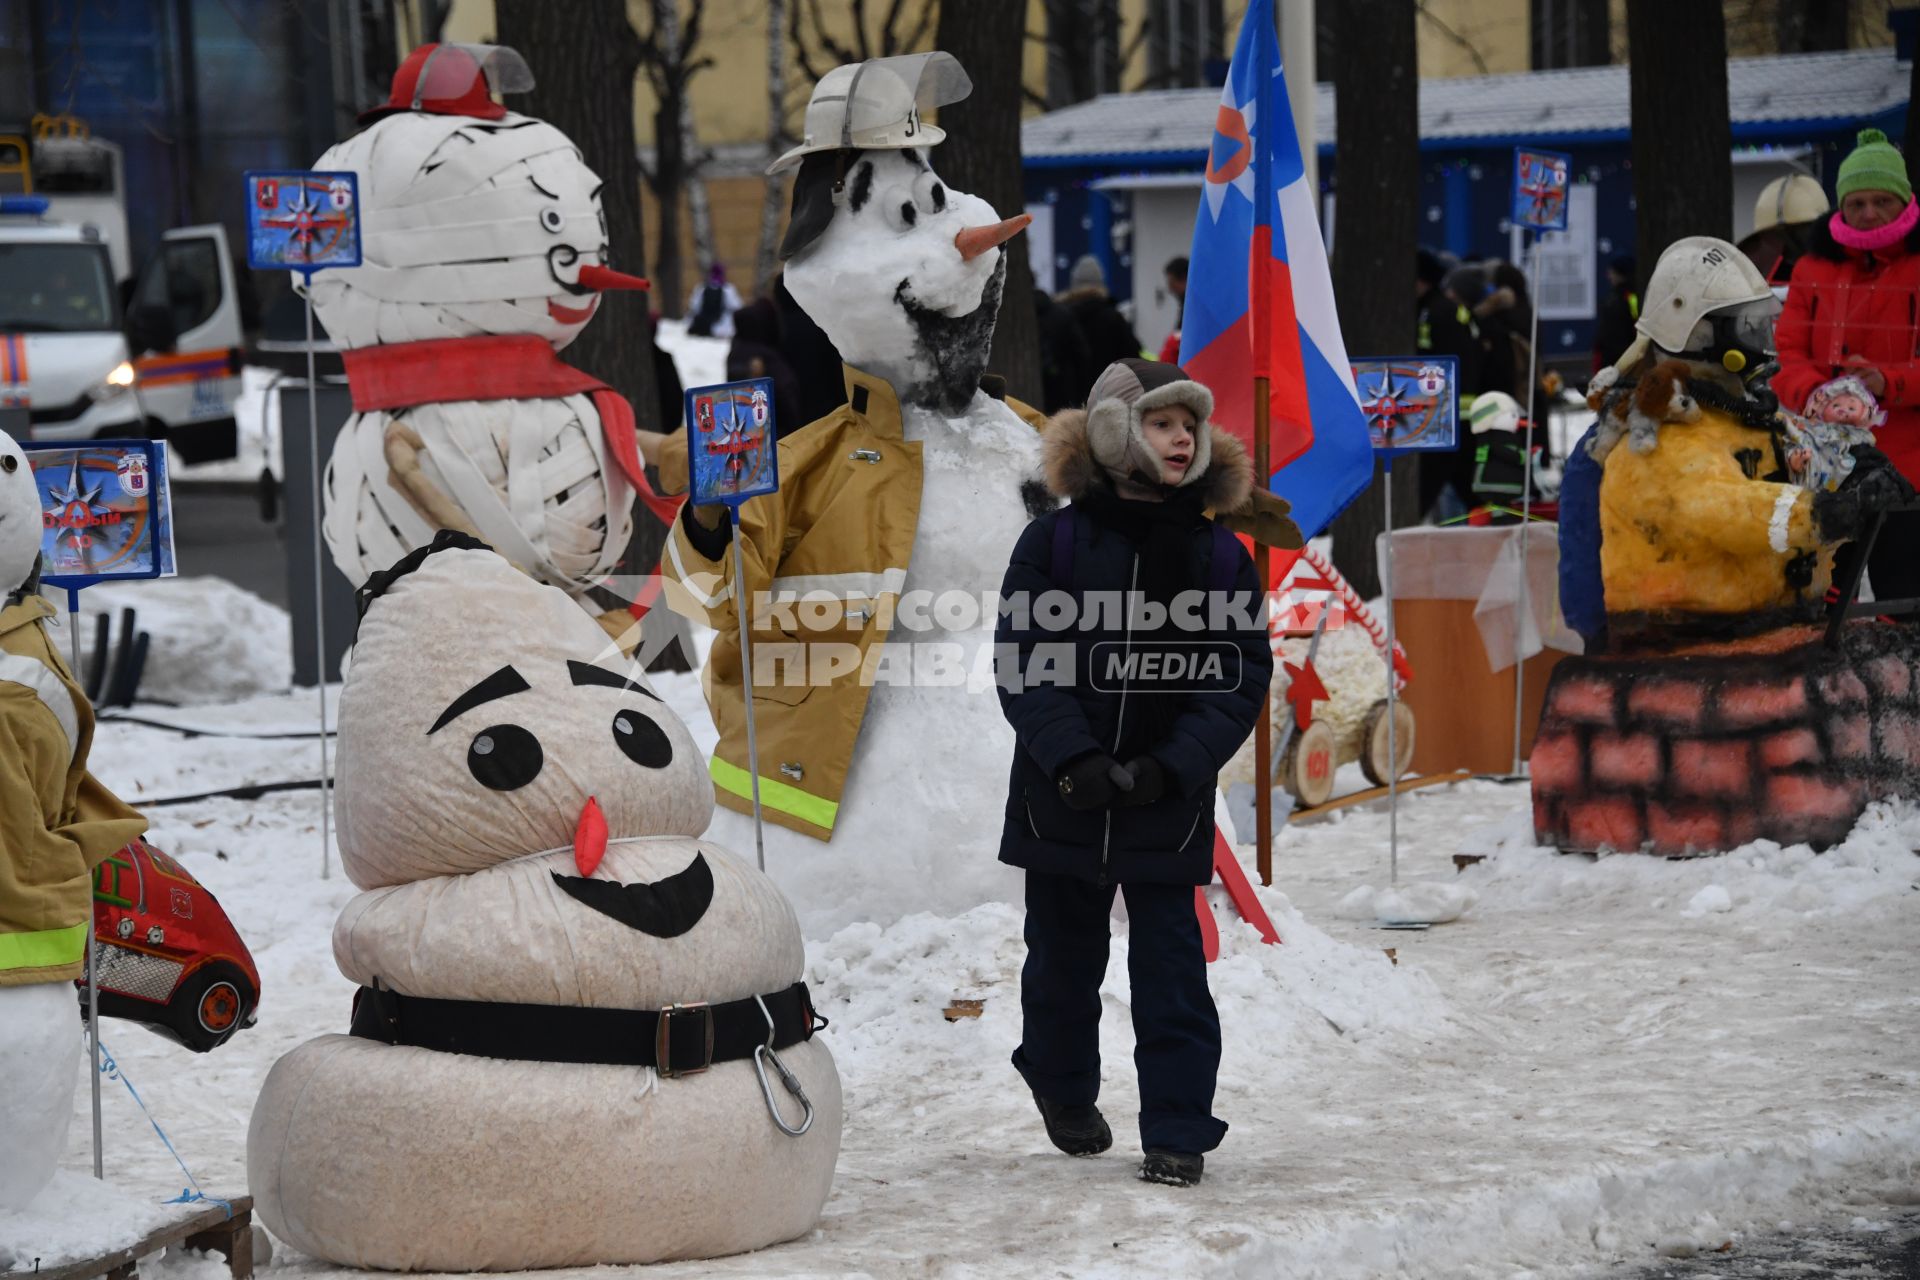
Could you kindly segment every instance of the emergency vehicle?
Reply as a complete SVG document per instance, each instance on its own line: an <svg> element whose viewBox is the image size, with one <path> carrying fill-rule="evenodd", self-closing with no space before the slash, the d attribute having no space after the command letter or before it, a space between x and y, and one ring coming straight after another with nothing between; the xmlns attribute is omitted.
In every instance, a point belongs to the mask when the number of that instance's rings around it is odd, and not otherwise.
<svg viewBox="0 0 1920 1280"><path fill-rule="evenodd" d="M233 406L240 392L243 336L238 284L224 229L216 224L171 229L137 276L131 271L121 149L91 135L72 117L37 117L27 133L0 133L0 416L27 435L42 440L142 437L169 440L189 463L233 456L237 434Z"/></svg>

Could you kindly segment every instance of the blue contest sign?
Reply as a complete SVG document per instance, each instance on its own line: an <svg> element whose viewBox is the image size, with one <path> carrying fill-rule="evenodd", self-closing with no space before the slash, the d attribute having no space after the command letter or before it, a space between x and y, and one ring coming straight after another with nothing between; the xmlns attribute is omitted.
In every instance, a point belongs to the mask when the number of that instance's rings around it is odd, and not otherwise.
<svg viewBox="0 0 1920 1280"><path fill-rule="evenodd" d="M1457 358L1450 356L1418 355L1409 357L1364 358L1352 361L1352 370L1374 450L1389 456L1406 452L1452 450L1458 442Z"/></svg>
<svg viewBox="0 0 1920 1280"><path fill-rule="evenodd" d="M40 496L43 522L42 575L47 585L74 590L105 581L173 576L175 569L170 493L164 446L152 441L91 441L82 445L22 442Z"/></svg>
<svg viewBox="0 0 1920 1280"><path fill-rule="evenodd" d="M361 264L360 208L356 175L350 171L250 171L245 174L249 266L260 269L287 269L308 273L330 267L354 267Z"/></svg>
<svg viewBox="0 0 1920 1280"><path fill-rule="evenodd" d="M1515 148L1512 223L1537 232L1566 230L1568 215L1568 191L1572 159L1571 154Z"/></svg>
<svg viewBox="0 0 1920 1280"><path fill-rule="evenodd" d="M691 477L689 501L697 505L720 504L736 507L747 498L778 491L776 440L773 412L773 385L769 378L756 378L690 389L684 393Z"/></svg>

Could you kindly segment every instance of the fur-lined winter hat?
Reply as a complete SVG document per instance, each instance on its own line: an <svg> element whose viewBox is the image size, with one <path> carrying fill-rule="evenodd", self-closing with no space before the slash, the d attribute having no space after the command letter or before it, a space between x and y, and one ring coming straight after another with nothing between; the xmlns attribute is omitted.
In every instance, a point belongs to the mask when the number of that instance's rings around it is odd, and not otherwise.
<svg viewBox="0 0 1920 1280"><path fill-rule="evenodd" d="M1176 404L1186 407L1195 416L1193 460L1175 487L1189 486L1207 471L1211 458L1211 433L1208 427L1214 400L1208 388L1190 379L1177 364L1130 358L1111 363L1094 382L1087 399L1087 431L1094 459L1110 472L1124 478L1139 470L1159 479L1159 457L1146 441L1141 423L1145 414L1153 409Z"/></svg>

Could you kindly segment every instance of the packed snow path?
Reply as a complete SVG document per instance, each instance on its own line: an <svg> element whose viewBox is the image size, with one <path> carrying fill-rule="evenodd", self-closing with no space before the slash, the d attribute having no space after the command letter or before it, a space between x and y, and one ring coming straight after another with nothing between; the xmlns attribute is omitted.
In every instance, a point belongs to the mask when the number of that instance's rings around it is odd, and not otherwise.
<svg viewBox="0 0 1920 1280"><path fill-rule="evenodd" d="M1382 931L1343 914L1385 881L1386 814L1361 811L1283 834L1267 904L1289 945L1264 949L1245 928L1223 928L1224 958L1211 972L1227 1039L1217 1111L1233 1128L1190 1192L1139 1184L1122 925L1117 925L1102 1038L1114 1151L1082 1161L1055 1154L1007 1058L1018 1036L1019 909L995 903L947 920L916 916L809 941L809 972L847 1088L847 1140L822 1228L809 1238L756 1255L649 1269L671 1276L1485 1276L1590 1274L1654 1260L1654 1242L1690 1235L1707 1245L1835 1208L1910 1202L1920 1187L1915 1045L1920 1043L1920 810L1872 810L1847 844L1822 856L1759 845L1722 859L1564 858L1530 847L1525 789L1475 783L1408 795L1400 822L1403 881L1455 881L1453 853L1490 854L1457 879L1480 896L1462 920L1423 933ZM242 1187L248 1112L268 1066L300 1040L345 1026L351 989L330 958L329 929L353 890L339 873L320 881L315 794L157 808L152 835L216 892L255 951L266 990L259 1024L210 1056L194 1056L126 1023L105 1023L109 1046L210 1194ZM243 743L105 723L94 759L107 782L149 795L194 792L310 770L311 742ZM118 1083L107 1082L107 1170L121 1189L156 1200L177 1194L183 1179ZM0 1251L30 1244L46 1266L105 1229L77 1206L52 1232L0 1216ZM274 723L271 702L194 709L194 723ZM708 741L693 680L665 680L662 691ZM80 1175L89 1165L84 1086L65 1168ZM939 1012L955 995L986 1000L983 1018L946 1023ZM275 1269L302 1275L337 1274L281 1249ZM278 723L299 726L312 695L287 698ZM991 857L989 821L972 856ZM54 1187L77 1201L77 1176Z"/></svg>

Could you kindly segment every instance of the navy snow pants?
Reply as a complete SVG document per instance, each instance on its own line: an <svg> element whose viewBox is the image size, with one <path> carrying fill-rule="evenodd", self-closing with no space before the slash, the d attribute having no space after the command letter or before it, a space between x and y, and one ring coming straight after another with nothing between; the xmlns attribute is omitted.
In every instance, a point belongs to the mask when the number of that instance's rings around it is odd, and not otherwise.
<svg viewBox="0 0 1920 1280"><path fill-rule="evenodd" d="M1139 1122L1142 1148L1200 1154L1217 1148L1229 1126L1211 1115L1221 1051L1220 1021L1207 985L1206 965L1191 885L1128 883L1122 887L1130 920L1129 973L1141 1108ZM1029 952L1022 973L1023 1040L1011 1059L1033 1093L1063 1105L1093 1105L1100 1091L1099 1026L1102 982L1109 957L1109 911L1116 887L1029 870L1026 874L1025 940Z"/></svg>

